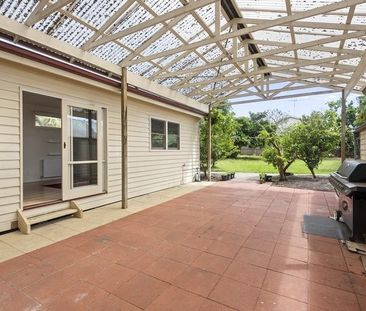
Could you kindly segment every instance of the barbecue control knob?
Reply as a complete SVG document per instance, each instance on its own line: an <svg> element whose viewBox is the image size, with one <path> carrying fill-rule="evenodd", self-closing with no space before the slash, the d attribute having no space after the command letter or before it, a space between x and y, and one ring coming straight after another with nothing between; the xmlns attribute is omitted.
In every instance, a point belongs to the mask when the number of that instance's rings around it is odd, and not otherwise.
<svg viewBox="0 0 366 311"><path fill-rule="evenodd" d="M349 210L348 209L348 203L345 201L343 201L342 204L342 209L345 211Z"/></svg>

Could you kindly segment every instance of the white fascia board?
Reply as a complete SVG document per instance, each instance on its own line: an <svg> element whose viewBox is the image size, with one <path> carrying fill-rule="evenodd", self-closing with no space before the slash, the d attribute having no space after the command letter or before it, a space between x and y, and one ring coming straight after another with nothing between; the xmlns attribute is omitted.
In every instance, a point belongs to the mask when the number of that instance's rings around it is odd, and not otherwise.
<svg viewBox="0 0 366 311"><path fill-rule="evenodd" d="M163 97L170 99L199 110L203 112L208 113L208 104L201 103L178 92L170 89L153 81L149 80L134 73L128 71L127 78L128 83Z"/></svg>

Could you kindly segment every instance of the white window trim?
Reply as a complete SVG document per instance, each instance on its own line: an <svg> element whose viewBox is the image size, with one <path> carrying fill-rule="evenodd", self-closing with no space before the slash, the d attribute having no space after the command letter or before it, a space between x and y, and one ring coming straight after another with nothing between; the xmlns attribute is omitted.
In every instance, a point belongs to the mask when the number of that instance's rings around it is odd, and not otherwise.
<svg viewBox="0 0 366 311"><path fill-rule="evenodd" d="M150 151L155 152L173 152L180 151L181 149L181 123L175 120L172 120L154 116L150 116L149 119L149 131ZM165 122L165 144L166 148L164 149L156 149L152 147L152 142L151 138L152 134L152 119ZM178 148L173 149L168 147L168 123L173 123L178 125L179 127L179 141Z"/></svg>

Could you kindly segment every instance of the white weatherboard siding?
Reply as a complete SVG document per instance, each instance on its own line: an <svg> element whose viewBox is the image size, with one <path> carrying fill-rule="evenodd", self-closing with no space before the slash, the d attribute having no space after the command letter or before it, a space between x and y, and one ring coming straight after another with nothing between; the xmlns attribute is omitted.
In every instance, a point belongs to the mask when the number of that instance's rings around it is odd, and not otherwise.
<svg viewBox="0 0 366 311"><path fill-rule="evenodd" d="M199 167L199 144L198 119L193 117L140 102L134 102L132 106L129 102L128 111L128 163L129 197L141 195L145 193L159 190L165 188L179 185L183 183L192 182L197 167ZM180 150L150 150L150 119L151 117L180 123Z"/></svg>
<svg viewBox="0 0 366 311"><path fill-rule="evenodd" d="M107 109L107 193L78 200L78 204L85 210L121 200L121 141L120 96L112 87L104 86L92 81L88 84L86 79L67 73L63 73L59 70L49 68L45 71L26 66L26 60L21 64L2 59L0 54L0 208L0 231L9 230L16 219L16 212L21 206L21 186L22 182L21 171L22 162L21 157L21 94L23 90L61 98L76 99L81 102L100 104ZM136 99L131 93L128 98L128 180L129 198L185 183L192 182L195 170L199 165L199 144L198 117L156 105L149 99ZM151 117L177 122L181 124L181 149L176 151L160 151L150 150L150 121ZM54 208L63 208L65 204L55 204ZM36 67L44 68L43 64Z"/></svg>
<svg viewBox="0 0 366 311"><path fill-rule="evenodd" d="M360 157L362 160L366 160L366 129L360 131Z"/></svg>

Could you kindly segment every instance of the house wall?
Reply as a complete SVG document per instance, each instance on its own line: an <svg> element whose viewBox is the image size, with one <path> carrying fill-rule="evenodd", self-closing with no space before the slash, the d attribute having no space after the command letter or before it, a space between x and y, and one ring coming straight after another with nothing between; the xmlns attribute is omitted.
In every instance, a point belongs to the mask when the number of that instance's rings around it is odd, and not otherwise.
<svg viewBox="0 0 366 311"><path fill-rule="evenodd" d="M88 209L114 202L121 201L121 137L120 96L116 90L105 86L99 86L95 81L88 84L81 82L86 80L76 76L72 79L60 75L58 70L45 71L26 66L25 61L21 64L2 59L0 63L0 136L0 231L8 230L16 225L16 212L21 206L22 171L21 124L22 90L30 91L69 100L100 104L107 109L107 193L100 195L76 200L82 209ZM128 94L128 190L129 198L190 182L192 181L196 169L199 165L199 144L198 117L166 108L146 98L135 98L133 94ZM181 151L156 151L150 150L150 117L170 120L181 123Z"/></svg>
<svg viewBox="0 0 366 311"><path fill-rule="evenodd" d="M360 132L360 159L365 160L366 160L366 129Z"/></svg>

